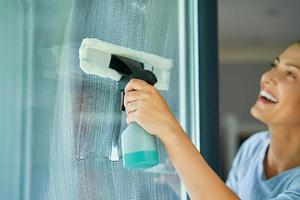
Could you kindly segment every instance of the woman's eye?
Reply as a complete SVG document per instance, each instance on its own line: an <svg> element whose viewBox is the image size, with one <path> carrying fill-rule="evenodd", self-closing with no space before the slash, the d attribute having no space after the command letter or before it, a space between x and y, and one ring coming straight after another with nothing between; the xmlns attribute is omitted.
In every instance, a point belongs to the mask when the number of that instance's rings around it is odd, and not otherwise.
<svg viewBox="0 0 300 200"><path fill-rule="evenodd" d="M294 79L298 78L290 71L287 71L286 75L289 77L293 78Z"/></svg>

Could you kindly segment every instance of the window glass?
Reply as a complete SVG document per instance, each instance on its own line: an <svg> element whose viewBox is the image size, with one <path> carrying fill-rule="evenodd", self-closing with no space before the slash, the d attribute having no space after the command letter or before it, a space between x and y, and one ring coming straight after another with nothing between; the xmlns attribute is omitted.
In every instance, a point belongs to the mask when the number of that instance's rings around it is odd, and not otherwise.
<svg viewBox="0 0 300 200"><path fill-rule="evenodd" d="M169 91L160 91L169 104L175 116L179 118L180 103L183 97L179 98L178 39L178 8L177 1L169 0L160 1L152 0L102 0L50 1L34 0L22 1L2 0L0 8L1 42L0 50L2 63L0 77L1 96L0 101L0 199L118 199L131 200L138 199L180 199L181 183L174 169L169 162L162 144L158 140L158 146L161 164L157 167L142 171L126 171L122 165L122 160L113 162L108 159L112 151L111 146L114 139L126 127L125 115L120 113L117 108L118 96L116 81L85 74L80 70L78 50L84 37L95 38L133 49L159 55L173 60L174 66L171 73L171 82Z"/></svg>

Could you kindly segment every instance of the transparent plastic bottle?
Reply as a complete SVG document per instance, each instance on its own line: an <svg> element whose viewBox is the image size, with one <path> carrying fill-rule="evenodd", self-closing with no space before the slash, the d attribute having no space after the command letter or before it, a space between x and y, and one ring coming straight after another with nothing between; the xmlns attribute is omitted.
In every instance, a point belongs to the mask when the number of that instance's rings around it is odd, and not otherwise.
<svg viewBox="0 0 300 200"><path fill-rule="evenodd" d="M123 132L121 137L122 141L122 147L123 165L125 169L131 170L140 169L144 169L152 167L159 164L159 158L157 149L156 140L155 136L151 135L147 132L140 126L136 123L131 123Z"/></svg>

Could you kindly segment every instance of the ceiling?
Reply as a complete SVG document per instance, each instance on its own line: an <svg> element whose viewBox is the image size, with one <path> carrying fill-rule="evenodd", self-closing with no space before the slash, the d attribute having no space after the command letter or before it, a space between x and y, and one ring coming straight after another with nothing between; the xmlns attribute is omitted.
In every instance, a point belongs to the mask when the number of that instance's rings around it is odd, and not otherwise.
<svg viewBox="0 0 300 200"><path fill-rule="evenodd" d="M225 63L232 62L258 62L267 59L281 52L286 46L292 42L300 39L300 0L218 0L219 18L219 31L220 53L220 61Z"/></svg>

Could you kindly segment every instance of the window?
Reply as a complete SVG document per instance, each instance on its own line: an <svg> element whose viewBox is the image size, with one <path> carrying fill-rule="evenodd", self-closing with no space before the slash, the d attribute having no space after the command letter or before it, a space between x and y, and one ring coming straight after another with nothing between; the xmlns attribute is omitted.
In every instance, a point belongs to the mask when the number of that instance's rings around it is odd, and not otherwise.
<svg viewBox="0 0 300 200"><path fill-rule="evenodd" d="M194 108L195 88L190 82L194 61L186 62L190 59L185 53L190 44L186 42L190 30L185 30L187 21L192 20L195 12L189 12L190 17L185 18L185 13L190 7L182 0L149 1L131 0L119 1L103 0L99 1L67 0L62 2L57 0L49 1L36 0L20 1L5 0L0 3L0 22L1 26L0 39L1 65L0 82L1 93L0 104L0 199L131 199L186 199L185 191L174 169L169 162L163 147L158 141L161 165L155 168L143 171L126 171L122 166L122 161L109 161L112 141L117 134L115 128L119 122L115 120L117 115L116 111L117 89L115 81L84 74L79 67L78 50L82 40L87 37L96 38L133 49L147 52L173 59L174 64L169 91L161 92L169 104L173 112L182 123L187 132L195 134L195 115L187 111ZM121 131L126 127L124 113L121 122Z"/></svg>

